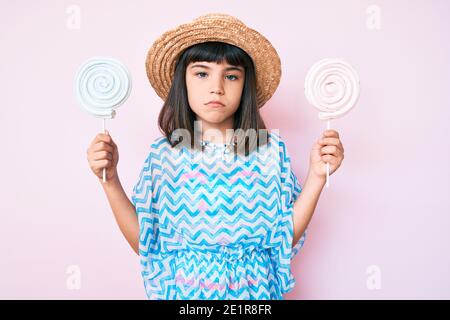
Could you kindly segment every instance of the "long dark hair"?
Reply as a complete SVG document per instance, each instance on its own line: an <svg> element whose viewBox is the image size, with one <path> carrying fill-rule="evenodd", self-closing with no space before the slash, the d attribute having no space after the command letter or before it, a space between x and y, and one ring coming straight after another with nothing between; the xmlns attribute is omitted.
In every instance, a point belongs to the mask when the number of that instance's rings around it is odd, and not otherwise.
<svg viewBox="0 0 450 320"><path fill-rule="evenodd" d="M204 61L220 63L225 60L230 65L243 67L245 71L245 79L240 104L234 115L233 138L237 143L233 151L240 153L245 150L246 155L257 147L267 143L267 129L257 106L256 83L255 67L251 58L246 52L236 46L222 42L204 42L189 47L182 52L176 64L173 81L166 100L163 105L158 118L158 124L160 129L170 142L171 146L174 147L181 142L186 134L191 136L190 147L201 148L200 143L194 140L194 123L196 116L189 105L185 78L187 66L192 62ZM185 133L180 136L180 131Z"/></svg>

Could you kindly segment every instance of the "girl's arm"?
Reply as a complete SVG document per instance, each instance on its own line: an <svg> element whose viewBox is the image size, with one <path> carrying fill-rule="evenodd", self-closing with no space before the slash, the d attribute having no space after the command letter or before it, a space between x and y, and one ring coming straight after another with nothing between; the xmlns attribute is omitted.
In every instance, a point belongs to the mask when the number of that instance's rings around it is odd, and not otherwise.
<svg viewBox="0 0 450 320"><path fill-rule="evenodd" d="M123 188L117 175L104 183L100 180L113 212L117 223L122 233L134 251L139 255L139 225L137 216L135 210L135 208L127 196Z"/></svg>
<svg viewBox="0 0 450 320"><path fill-rule="evenodd" d="M317 141L313 146L310 157L310 164L306 181L302 190L294 205L293 221L294 225L293 247L296 244L306 229L314 212L316 206L322 190L326 182L325 164L330 163L330 175L334 173L340 166L344 158L344 148L340 139L338 131L333 130L327 130L323 132L323 137Z"/></svg>
<svg viewBox="0 0 450 320"><path fill-rule="evenodd" d="M323 179L313 174L309 173L308 174L306 181L304 184L301 192L294 204L293 222L294 226L294 235L293 239L292 248L297 243L302 235L306 229L313 215L319 198L322 190L326 182L326 179Z"/></svg>

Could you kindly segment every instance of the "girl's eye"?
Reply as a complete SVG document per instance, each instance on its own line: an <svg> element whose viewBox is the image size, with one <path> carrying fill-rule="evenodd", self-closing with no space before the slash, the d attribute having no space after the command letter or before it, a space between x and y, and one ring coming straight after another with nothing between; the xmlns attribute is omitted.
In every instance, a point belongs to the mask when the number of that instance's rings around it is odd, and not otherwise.
<svg viewBox="0 0 450 320"><path fill-rule="evenodd" d="M234 78L230 80L234 81L238 79L238 77L234 75L229 75L226 77L234 77ZM195 74L198 76L201 75L205 75L208 73L203 72L199 72ZM205 78L202 76L200 76L200 78Z"/></svg>
<svg viewBox="0 0 450 320"><path fill-rule="evenodd" d="M231 81L234 81L238 79L238 77L233 75L229 75L229 77L234 77L235 79Z"/></svg>

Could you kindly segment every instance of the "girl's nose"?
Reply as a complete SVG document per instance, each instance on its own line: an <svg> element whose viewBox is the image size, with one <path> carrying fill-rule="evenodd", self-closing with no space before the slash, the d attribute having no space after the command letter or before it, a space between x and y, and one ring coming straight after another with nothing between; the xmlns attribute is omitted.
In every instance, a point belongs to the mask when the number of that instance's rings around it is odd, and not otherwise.
<svg viewBox="0 0 450 320"><path fill-rule="evenodd" d="M223 91L220 89L213 89L212 88L211 93L222 94L223 94Z"/></svg>
<svg viewBox="0 0 450 320"><path fill-rule="evenodd" d="M219 79L215 79L213 82L213 85L211 89L211 93L223 94L223 81L220 77Z"/></svg>

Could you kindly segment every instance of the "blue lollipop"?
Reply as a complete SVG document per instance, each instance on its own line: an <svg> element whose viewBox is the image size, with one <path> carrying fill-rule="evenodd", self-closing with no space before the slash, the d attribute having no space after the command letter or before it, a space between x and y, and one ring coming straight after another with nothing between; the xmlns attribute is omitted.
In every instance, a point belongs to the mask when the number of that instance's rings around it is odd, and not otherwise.
<svg viewBox="0 0 450 320"><path fill-rule="evenodd" d="M131 77L125 66L120 62L114 59L107 57L96 57L88 60L79 68L76 78L76 95L79 102L83 109L95 117L103 119L103 133L105 133L105 123L106 119L113 119L116 114L115 109L121 106L129 96L131 89ZM106 182L106 171L104 167L103 172L103 182Z"/></svg>

